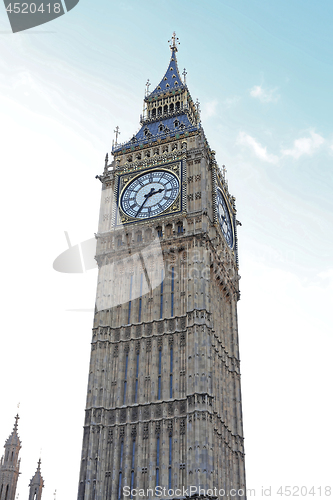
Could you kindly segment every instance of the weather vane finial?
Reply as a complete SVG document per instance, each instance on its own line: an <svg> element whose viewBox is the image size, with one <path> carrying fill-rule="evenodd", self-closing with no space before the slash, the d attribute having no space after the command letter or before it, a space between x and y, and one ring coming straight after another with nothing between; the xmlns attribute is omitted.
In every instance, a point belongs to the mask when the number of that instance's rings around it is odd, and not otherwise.
<svg viewBox="0 0 333 500"><path fill-rule="evenodd" d="M172 37L168 42L170 44L170 48L172 52L173 51L177 52L177 45L179 45L180 44L179 39L180 38L176 37L176 33L174 31Z"/></svg>
<svg viewBox="0 0 333 500"><path fill-rule="evenodd" d="M118 143L118 137L120 134L119 127L118 125L114 131L115 135L115 145L119 144Z"/></svg>
<svg viewBox="0 0 333 500"><path fill-rule="evenodd" d="M149 94L149 88L151 84L149 79L148 78L146 85L146 90L145 95L148 96Z"/></svg>
<svg viewBox="0 0 333 500"><path fill-rule="evenodd" d="M14 431L17 431L18 423L19 418L20 418L18 414L17 414L15 418Z"/></svg>

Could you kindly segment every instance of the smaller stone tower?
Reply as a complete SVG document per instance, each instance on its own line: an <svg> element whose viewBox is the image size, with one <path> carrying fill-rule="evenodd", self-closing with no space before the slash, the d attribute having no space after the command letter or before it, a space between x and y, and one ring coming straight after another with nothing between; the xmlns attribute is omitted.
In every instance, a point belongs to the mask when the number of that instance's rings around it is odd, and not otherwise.
<svg viewBox="0 0 333 500"><path fill-rule="evenodd" d="M41 468L40 470L41 463L41 459L39 459L37 469L33 477L30 482L29 487L30 488L29 493L29 499L27 500L41 500L42 494L42 489L44 485L44 483L43 479L41 475Z"/></svg>
<svg viewBox="0 0 333 500"><path fill-rule="evenodd" d="M0 462L0 500L15 500L15 496L20 467L19 452L21 448L21 442L19 438L17 430L19 415L16 415L14 427L11 434L4 445L5 453Z"/></svg>

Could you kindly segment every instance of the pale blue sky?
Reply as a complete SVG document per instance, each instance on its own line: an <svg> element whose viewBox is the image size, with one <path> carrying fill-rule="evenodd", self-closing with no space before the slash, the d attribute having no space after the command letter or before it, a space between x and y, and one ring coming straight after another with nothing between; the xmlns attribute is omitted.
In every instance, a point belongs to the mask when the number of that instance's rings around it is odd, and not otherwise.
<svg viewBox="0 0 333 500"><path fill-rule="evenodd" d="M114 128L119 125L123 142L138 129L146 80L157 86L167 67L170 55L167 42L175 29L180 41L178 65L187 70L187 81L192 97L200 99L204 131L220 165L225 164L231 193L236 196L239 220L244 224L239 230L240 267L242 299L239 304L248 486L301 484L319 486L329 482L329 443L332 418L330 354L332 350L333 254L333 135L332 110L333 67L332 3L327 1L189 1L102 1L82 0L74 10L51 23L23 33L11 34L4 8L0 7L0 66L2 162L1 202L3 218L2 285L2 352L6 353L0 364L0 380L12 380L3 393L0 417L0 447L11 430L17 402L21 401L22 474L19 485L20 499L27 495L27 484L35 469L41 446L45 487L43 500L52 500L55 487L58 491L57 500L76 498L92 321L91 314L69 313L67 309L93 308L96 279L94 271L83 275L61 275L52 269L52 261L67 247L63 231L68 230L73 244L90 238L97 229L100 183L93 178L103 170L105 153L110 150ZM64 459L59 433L65 433L67 463L65 477L60 470ZM325 440L307 437L316 433L326 435Z"/></svg>

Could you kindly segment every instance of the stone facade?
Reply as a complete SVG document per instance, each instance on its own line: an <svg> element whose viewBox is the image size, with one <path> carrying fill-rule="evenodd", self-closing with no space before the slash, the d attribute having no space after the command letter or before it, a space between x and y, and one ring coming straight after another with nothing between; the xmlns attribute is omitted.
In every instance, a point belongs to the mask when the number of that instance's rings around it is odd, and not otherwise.
<svg viewBox="0 0 333 500"><path fill-rule="evenodd" d="M176 62L176 44L174 39L171 48L172 53L170 65L179 87L175 89L162 87L168 72L157 88L145 98L145 112L141 118L142 130L130 142L113 147L114 161L109 165L107 157L103 175L98 177L102 183L102 195L96 257L99 269L82 452L78 500L100 500L125 498L123 487L147 490L160 486L172 490L193 487L231 491L245 490L245 480L237 317L237 302L239 298L235 199L229 193L224 174L219 168L200 124L199 106L194 104L186 84L181 81ZM121 203L122 193L142 174L163 171L176 176L179 181L179 195L171 206L156 217L133 218L124 212ZM216 197L218 190L223 194L233 235L228 245L220 222ZM170 130L170 119L175 123L176 130ZM233 498L245 498L241 491ZM192 489L191 496L198 496Z"/></svg>

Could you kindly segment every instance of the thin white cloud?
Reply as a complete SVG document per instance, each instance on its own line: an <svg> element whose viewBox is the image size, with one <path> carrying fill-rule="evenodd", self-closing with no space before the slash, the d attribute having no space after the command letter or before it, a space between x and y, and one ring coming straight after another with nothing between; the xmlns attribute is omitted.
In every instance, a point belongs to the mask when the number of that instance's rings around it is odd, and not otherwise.
<svg viewBox="0 0 333 500"><path fill-rule="evenodd" d="M212 100L214 101L211 101L204 103L202 111L202 117L205 119L207 119L215 115L216 115L218 102L217 100Z"/></svg>
<svg viewBox="0 0 333 500"><path fill-rule="evenodd" d="M227 108L229 108L233 106L239 102L241 98L240 96L236 96L228 98L223 101L223 105Z"/></svg>
<svg viewBox="0 0 333 500"><path fill-rule="evenodd" d="M310 132L310 137L305 137L298 139L294 141L294 146L292 149L288 149L282 150L282 154L286 156L291 156L297 159L301 157L299 156L306 155L312 155L315 151L317 149L325 142L324 138L314 132Z"/></svg>
<svg viewBox="0 0 333 500"><path fill-rule="evenodd" d="M278 89L278 88L265 89L260 85L258 85L253 87L250 91L250 95L255 98L259 99L260 101L264 103L275 102L280 98L280 95L276 93Z"/></svg>
<svg viewBox="0 0 333 500"><path fill-rule="evenodd" d="M237 142L245 146L249 147L258 158L263 161L274 164L277 164L279 158L272 154L267 153L267 148L263 146L254 138L248 134L244 132L240 132L238 136Z"/></svg>

